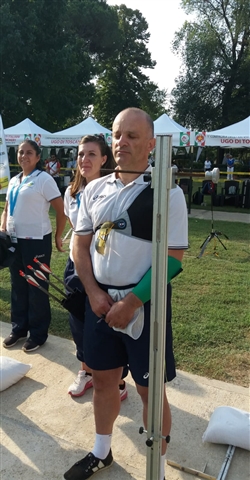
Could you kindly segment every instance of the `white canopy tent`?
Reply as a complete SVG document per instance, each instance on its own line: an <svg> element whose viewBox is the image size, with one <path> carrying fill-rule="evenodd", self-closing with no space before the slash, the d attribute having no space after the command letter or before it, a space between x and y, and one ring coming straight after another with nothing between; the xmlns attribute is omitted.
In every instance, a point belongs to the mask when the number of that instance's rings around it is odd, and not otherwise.
<svg viewBox="0 0 250 480"><path fill-rule="evenodd" d="M188 129L179 124L173 120L165 113L154 121L154 127L155 135L172 135L172 146L178 147L179 146L190 146L190 138L186 138L186 136Z"/></svg>
<svg viewBox="0 0 250 480"><path fill-rule="evenodd" d="M85 135L91 135L100 134L104 135L107 143L110 144L111 142L111 131L98 123L91 116L86 119L78 124L74 126L53 134L46 136L45 141L45 146L52 146L69 147L73 146L77 147L81 138Z"/></svg>
<svg viewBox="0 0 250 480"><path fill-rule="evenodd" d="M215 131L207 132L206 135L206 146L219 146L223 148L228 147L233 148L250 147L250 116L245 119L241 121L224 128Z"/></svg>
<svg viewBox="0 0 250 480"><path fill-rule="evenodd" d="M32 121L28 117L26 119L19 123L15 125L4 130L6 145L9 146L14 146L18 145L27 138L36 141L38 145L44 145L45 140L45 136L52 134L50 132L37 125Z"/></svg>

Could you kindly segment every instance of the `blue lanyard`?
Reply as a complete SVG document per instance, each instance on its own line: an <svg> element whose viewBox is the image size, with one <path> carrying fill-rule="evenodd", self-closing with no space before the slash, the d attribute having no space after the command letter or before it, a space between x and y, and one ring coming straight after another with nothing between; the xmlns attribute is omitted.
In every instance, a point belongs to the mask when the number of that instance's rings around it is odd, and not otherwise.
<svg viewBox="0 0 250 480"><path fill-rule="evenodd" d="M78 192L76 195L76 197L78 209L79 211L80 203L80 196L82 192Z"/></svg>
<svg viewBox="0 0 250 480"><path fill-rule="evenodd" d="M36 170L35 168L20 184L18 187L13 186L11 190L10 189L9 200L10 212L10 216L13 216L13 214L16 204L20 189L21 189L24 184L26 184L30 177Z"/></svg>

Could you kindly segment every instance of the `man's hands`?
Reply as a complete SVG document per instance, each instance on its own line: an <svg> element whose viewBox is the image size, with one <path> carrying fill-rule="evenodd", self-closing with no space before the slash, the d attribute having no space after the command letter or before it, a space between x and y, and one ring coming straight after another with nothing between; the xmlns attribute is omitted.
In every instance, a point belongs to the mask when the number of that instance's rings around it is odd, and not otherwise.
<svg viewBox="0 0 250 480"><path fill-rule="evenodd" d="M88 296L92 311L99 317L103 317L104 318L108 313L114 302L108 293L107 293L101 289L97 286L96 288L91 290L91 292L88 292Z"/></svg>
<svg viewBox="0 0 250 480"><path fill-rule="evenodd" d="M113 327L123 329L125 329L129 323L132 319L136 310L144 304L130 291L123 299L119 301L114 303L109 310L105 317L105 321L109 327Z"/></svg>
<svg viewBox="0 0 250 480"><path fill-rule="evenodd" d="M128 294L121 300L117 302L114 302L110 295L98 287L88 294L89 301L93 312L107 323L110 328L114 327L117 328L125 329L126 327L132 319L136 310L141 306L142 306L142 302L133 294L131 292Z"/></svg>

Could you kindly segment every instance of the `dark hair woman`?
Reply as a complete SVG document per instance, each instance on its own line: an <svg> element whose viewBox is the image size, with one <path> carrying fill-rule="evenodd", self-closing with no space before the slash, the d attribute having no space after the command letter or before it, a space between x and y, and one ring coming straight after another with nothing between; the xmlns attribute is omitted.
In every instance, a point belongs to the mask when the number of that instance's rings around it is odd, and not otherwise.
<svg viewBox="0 0 250 480"><path fill-rule="evenodd" d="M64 214L63 203L59 189L51 176L41 170L40 155L40 148L34 141L27 139L19 145L17 155L18 162L22 169L21 173L11 179L8 186L5 207L1 217L1 224L0 229L9 233L12 241L15 245L16 251L16 258L10 267L11 281L11 313L12 331L2 344L6 349L15 345L20 339L26 339L22 349L27 353L36 349L43 345L47 339L51 316L49 298L42 291L26 282L20 275L18 271L22 270L27 276L30 272L27 266L32 265L34 257L38 257L41 262L50 265L50 261L52 249L52 229L49 216L50 204L56 211L56 223L55 242L57 250L62 251L62 242L61 237L67 220ZM42 282L43 288L48 289L47 282ZM30 336L26 338L29 331Z"/></svg>
<svg viewBox="0 0 250 480"><path fill-rule="evenodd" d="M77 165L75 177L66 190L64 197L64 209L65 213L68 218L73 229L76 227L77 217L81 197L84 191L85 186L90 182L100 177L108 174L110 169L117 167L111 150L101 135L87 135L82 138L79 144L78 150ZM75 397L82 396L88 388L92 387L92 378L91 373L84 361L83 342L83 322L76 318L73 314L69 314L69 321L73 339L76 345L76 356L81 363L81 367L76 378L69 388L68 393ZM77 288L82 291L83 287L76 273L72 255L73 235L70 244L70 254L67 263L64 276L65 283L72 288ZM120 391L121 401L127 397L127 392L125 382L121 379L120 386ZM123 376L126 376L128 370L124 370Z"/></svg>

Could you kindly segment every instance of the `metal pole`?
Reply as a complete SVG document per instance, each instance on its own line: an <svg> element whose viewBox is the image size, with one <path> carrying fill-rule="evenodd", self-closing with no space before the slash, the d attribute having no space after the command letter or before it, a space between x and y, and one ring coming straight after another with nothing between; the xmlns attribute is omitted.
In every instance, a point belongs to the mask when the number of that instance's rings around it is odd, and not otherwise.
<svg viewBox="0 0 250 480"><path fill-rule="evenodd" d="M228 449L227 450L225 459L220 471L219 475L217 479L218 480L225 480L231 463L235 450L235 446L229 445Z"/></svg>
<svg viewBox="0 0 250 480"><path fill-rule="evenodd" d="M165 355L166 316L167 287L167 257L168 245L167 241L168 211L169 192L172 184L171 159L171 152L172 148L170 136L157 136L156 141L156 158L153 179L154 197L153 220L152 261L151 307L150 345L148 409L147 434L149 446L147 452L146 480L158 480L160 477L160 460L162 436L163 400Z"/></svg>

